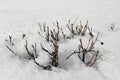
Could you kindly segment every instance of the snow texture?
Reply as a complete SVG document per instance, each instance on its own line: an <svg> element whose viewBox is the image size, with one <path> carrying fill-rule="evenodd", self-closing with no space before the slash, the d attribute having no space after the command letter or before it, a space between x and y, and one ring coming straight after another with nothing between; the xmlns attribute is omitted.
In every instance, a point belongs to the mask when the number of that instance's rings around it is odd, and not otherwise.
<svg viewBox="0 0 120 80"><path fill-rule="evenodd" d="M0 80L120 80L120 63L119 65L120 59L120 41L119 43L120 37L120 0L0 0ZM6 44L5 39L8 39L8 35L12 35L14 43L16 43L16 44L13 49L15 52L21 56L27 56L25 48L24 49L25 44L25 40L28 40L28 46L31 51L32 49L31 45L36 43L39 56L40 57L35 60L41 64L45 65L49 62L49 58L48 54L43 51L40 47L40 43L42 43L44 47L47 47L47 49L51 50L51 46L47 44L46 44L45 40L41 38L38 34L39 27L38 22L42 23L46 22L48 26L53 25L53 22L58 21L63 28L64 32L69 34L69 33L64 26L70 18L73 22L76 18L77 16L78 20L81 20L84 25L88 19L89 23L89 26L93 28L93 33L96 35L98 31L100 33L99 38L99 40L103 41L105 45L100 45L100 43L95 44L97 50L98 48L103 59L99 59L94 66L90 67L85 66L78 58L76 55L72 56L69 60L66 60L66 57L70 54L77 48L79 41L80 37L71 39L72 40L61 41L59 45L60 49L59 50L59 64L58 68L53 67L51 71L44 70L36 65L32 60L28 60L17 57L13 54L6 48ZM85 46L87 45L86 41L88 41L89 36L86 36L84 41L83 41ZM112 24L115 24L114 31L110 28ZM26 34L26 38L22 39L22 34Z"/></svg>

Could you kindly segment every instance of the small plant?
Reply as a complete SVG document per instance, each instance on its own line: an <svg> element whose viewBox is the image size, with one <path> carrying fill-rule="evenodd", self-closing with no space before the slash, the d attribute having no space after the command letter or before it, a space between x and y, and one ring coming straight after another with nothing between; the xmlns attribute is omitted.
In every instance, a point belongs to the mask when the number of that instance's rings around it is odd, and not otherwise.
<svg viewBox="0 0 120 80"><path fill-rule="evenodd" d="M67 26L68 30L73 34L71 35L76 35L75 28L74 29L74 24L70 22L72 21L69 20ZM77 27L76 26L76 28L77 28Z"/></svg>
<svg viewBox="0 0 120 80"><path fill-rule="evenodd" d="M80 20L80 25L75 25L75 24L77 20L76 19L73 23L69 20L66 26L67 26L67 28L70 32L72 35L68 36L65 34L63 30L60 26L58 21L56 21L56 26L55 24L53 24L57 27L53 29L48 28L51 26L48 26L44 23L43 25L39 23L39 26L40 30L39 28L40 32L39 30L38 33L41 37L43 37L41 33L42 31L45 35L45 37L44 37L47 42L48 40L48 42L53 40L56 41L56 40L59 41L62 39L66 40L64 39L70 39L76 35L85 36L87 29L89 30L89 34L91 37L95 37L94 36L92 32L92 28L90 29L88 25L88 20L84 26L82 24Z"/></svg>
<svg viewBox="0 0 120 80"><path fill-rule="evenodd" d="M85 25L84 27L81 22L80 20L80 25L79 32L81 32L81 35L84 36L88 27L88 20Z"/></svg>
<svg viewBox="0 0 120 80"><path fill-rule="evenodd" d="M9 39L4 40L9 43L8 44L7 46L6 44L6 48L16 56L23 59L31 60L37 65L40 67L41 67L46 70L51 70L51 66L50 65L44 66L39 64L36 60L39 56L37 52L37 48L36 44L34 45L32 45L33 52L32 50L31 52L28 48L28 43L26 39L26 43L25 46L24 46L26 51L27 51L28 56L24 57L21 56L14 51L11 47L13 47L13 45L15 45L13 42L12 36L9 36Z"/></svg>
<svg viewBox="0 0 120 80"><path fill-rule="evenodd" d="M115 23L113 23L110 28L113 32L114 31L115 25Z"/></svg>
<svg viewBox="0 0 120 80"><path fill-rule="evenodd" d="M79 42L78 49L73 51L73 53L69 55L66 59L66 60L70 58L72 55L77 54L78 57L85 65L90 66L94 65L97 60L99 57L99 50L95 50L95 44L97 41L101 43L102 46L104 43L102 41L98 40L98 37L99 33L98 33L96 38L94 39L96 40L93 40L94 36L92 30L93 29L88 26L88 20L85 25L82 25L82 24L81 20L79 25L77 25L75 24L77 19L73 22L72 22L69 20L66 26L68 30L69 30L72 35L67 36L64 32L62 28L60 26L58 21L56 21L56 24L54 24L56 27L52 29L51 30L49 25L48 27L45 23L42 24L38 23L39 25L39 29L38 34L48 42L51 42L52 44L52 51L51 51L46 48L45 49L41 43L40 46L41 44L41 49L49 54L50 58L50 60L48 64L47 65L47 66L42 65L38 63L36 59L39 57L38 51L39 52L37 49L37 44L31 45L31 49L28 48L28 42L26 39L24 47L25 51L25 53L28 55L24 57L19 55L16 51L15 52L13 47L16 47L13 45L17 45L14 42L13 38L10 34L7 40L6 38L5 40L7 43L6 48L16 56L20 57L20 58L32 61L38 66L45 70L52 70L52 66L57 67L58 67L59 63L59 55L58 57L59 51L59 44L58 44L61 39L72 39L72 37L77 36L75 37L80 36L81 36L80 43ZM88 41L87 47L84 47L83 41L83 37L82 36L85 36L87 32L88 29L88 33L90 36L89 43ZM26 34L22 34L22 36L21 36L23 40L25 40ZM114 30L114 25L113 26L112 24L111 29ZM43 34L40 33L42 32Z"/></svg>
<svg viewBox="0 0 120 80"><path fill-rule="evenodd" d="M53 49L53 51L52 52L48 52L50 51L46 49L41 45L42 50L46 52L50 55L51 62L50 63L52 66L57 67L58 65L58 52L59 46L57 41L52 41Z"/></svg>
<svg viewBox="0 0 120 80"><path fill-rule="evenodd" d="M78 51L75 50L72 54L69 55L66 59L69 59L69 57L71 57L73 55L77 53L79 58L83 63L86 64L87 66L92 66L96 61L98 57L99 51L98 50L96 51L96 50L94 50L94 46L98 38L98 34L96 38L94 41L92 39L89 39L89 41L87 47L85 48L83 47L83 42L82 42L82 39L80 39L80 43L78 47ZM86 55L89 54L89 53L92 54L93 56L92 56L91 60L86 63ZM98 33L99 34L99 33Z"/></svg>
<svg viewBox="0 0 120 80"><path fill-rule="evenodd" d="M7 40L6 38L5 40L7 43L6 48L10 51L15 55L18 55L9 47L13 47L14 45L13 38L10 34Z"/></svg>
<svg viewBox="0 0 120 80"><path fill-rule="evenodd" d="M80 20L80 25L75 25L73 22L72 24L70 20L69 19L67 26L68 29L74 37L74 35L79 35L84 36L86 32L86 31L88 28L88 21L86 22L85 26L83 26ZM90 32L91 34L91 31Z"/></svg>
<svg viewBox="0 0 120 80"><path fill-rule="evenodd" d="M28 48L28 43L26 39L26 43L24 47L25 47L25 51L26 49L28 56L29 54L29 59L32 60L30 59L36 60L34 59L38 58L37 49L36 50L36 45L37 44L33 45L32 44L33 52L30 52Z"/></svg>
<svg viewBox="0 0 120 80"><path fill-rule="evenodd" d="M32 59L34 63L40 67L41 67L46 70L47 68L47 70L51 70L51 66L50 65L46 66L41 65L36 61L36 57L37 59L39 55L37 53L36 45L37 44L33 45L32 46L34 52L33 53L29 51L28 46L27 39L26 41L25 48L27 52L28 56L29 54L29 58L31 61Z"/></svg>
<svg viewBox="0 0 120 80"><path fill-rule="evenodd" d="M60 40L59 37L61 27L60 29L59 24L57 20L56 22L57 26L56 24L57 28L57 30L55 29L50 30L48 26L46 28L46 25L43 25L43 30L41 26L42 26L39 22L40 31L38 33L41 37L42 36L40 32L41 31L44 31L45 35L46 42L47 40L48 42L52 40L54 40L55 42L55 40L59 41Z"/></svg>
<svg viewBox="0 0 120 80"><path fill-rule="evenodd" d="M67 38L68 39L70 37L66 37L65 32L64 34L62 27L61 30L64 40Z"/></svg>
<svg viewBox="0 0 120 80"><path fill-rule="evenodd" d="M9 45L13 46L14 45L12 36L10 34L8 39L5 39L5 40Z"/></svg>

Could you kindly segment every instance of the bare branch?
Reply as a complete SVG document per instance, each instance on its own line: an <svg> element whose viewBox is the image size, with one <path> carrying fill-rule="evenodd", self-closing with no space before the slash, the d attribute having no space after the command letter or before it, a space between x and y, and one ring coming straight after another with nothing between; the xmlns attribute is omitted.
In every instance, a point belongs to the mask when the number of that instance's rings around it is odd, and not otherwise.
<svg viewBox="0 0 120 80"><path fill-rule="evenodd" d="M31 59L35 60L35 58L33 54L33 53L30 52L28 48L28 44L26 39L26 43L25 48L28 54Z"/></svg>
<svg viewBox="0 0 120 80"><path fill-rule="evenodd" d="M46 24L44 22L43 27L43 31L46 32Z"/></svg>
<svg viewBox="0 0 120 80"><path fill-rule="evenodd" d="M76 50L65 59L67 60L68 59L73 55L79 53L81 53L81 51L79 51L77 52Z"/></svg>
<svg viewBox="0 0 120 80"><path fill-rule="evenodd" d="M15 55L17 55L10 47L6 45L7 49L13 53Z"/></svg>
<svg viewBox="0 0 120 80"><path fill-rule="evenodd" d="M78 58L82 61L82 57L81 59L80 54L78 54Z"/></svg>
<svg viewBox="0 0 120 80"><path fill-rule="evenodd" d="M43 37L39 31L38 34L42 37Z"/></svg>
<svg viewBox="0 0 120 80"><path fill-rule="evenodd" d="M91 59L87 64L87 66L91 66L96 62L99 52L98 50L96 53L95 52Z"/></svg>
<svg viewBox="0 0 120 80"><path fill-rule="evenodd" d="M83 50L82 38L81 40L80 38L80 45L79 45L82 49Z"/></svg>
<svg viewBox="0 0 120 80"><path fill-rule="evenodd" d="M99 57L98 53L100 52L95 50L94 49L94 45L97 40L97 39L94 41L91 39L90 38L87 46L87 48L84 48L83 46L82 39L80 39L80 43L78 47L79 52L78 50L78 52L76 50L66 58L66 60L70 58L68 57L72 57L71 56L78 53L78 58L85 64L88 66L91 66L96 62L97 58L98 57ZM87 63L86 63L85 59L86 61L86 54L89 53L90 53L93 55L91 60ZM93 53L94 51L94 54L91 53ZM98 38L98 37L97 36L97 38ZM82 58L81 59L81 57L82 57Z"/></svg>
<svg viewBox="0 0 120 80"><path fill-rule="evenodd" d="M92 28L90 29L89 25L88 28L89 34L91 37L95 37L94 36L92 32Z"/></svg>
<svg viewBox="0 0 120 80"><path fill-rule="evenodd" d="M34 45L32 45L33 51L34 49L34 54L33 54L36 59L38 56L37 52L37 48L36 44Z"/></svg>
<svg viewBox="0 0 120 80"><path fill-rule="evenodd" d="M9 35L9 38L11 44L12 42L12 36Z"/></svg>
<svg viewBox="0 0 120 80"><path fill-rule="evenodd" d="M43 44L40 44L42 49L43 50L49 54L51 55L51 53L46 49L41 45Z"/></svg>
<svg viewBox="0 0 120 80"><path fill-rule="evenodd" d="M63 29L61 29L64 40L65 40L66 35L64 34Z"/></svg>
<svg viewBox="0 0 120 80"><path fill-rule="evenodd" d="M38 23L40 31L42 31L41 25L42 24Z"/></svg>
<svg viewBox="0 0 120 80"><path fill-rule="evenodd" d="M46 66L41 65L37 62L34 60L34 63L40 67L41 67L46 70L51 70L51 66L50 65Z"/></svg>
<svg viewBox="0 0 120 80"><path fill-rule="evenodd" d="M46 37L45 37L48 42L50 39L50 35L49 28L48 26L47 29Z"/></svg>
<svg viewBox="0 0 120 80"><path fill-rule="evenodd" d="M97 40L98 40L99 32L97 34L96 40L95 38L94 45Z"/></svg>
<svg viewBox="0 0 120 80"><path fill-rule="evenodd" d="M14 44L12 38L11 34L10 36L9 34L9 39L5 39L5 41L9 43L9 44L13 46Z"/></svg>

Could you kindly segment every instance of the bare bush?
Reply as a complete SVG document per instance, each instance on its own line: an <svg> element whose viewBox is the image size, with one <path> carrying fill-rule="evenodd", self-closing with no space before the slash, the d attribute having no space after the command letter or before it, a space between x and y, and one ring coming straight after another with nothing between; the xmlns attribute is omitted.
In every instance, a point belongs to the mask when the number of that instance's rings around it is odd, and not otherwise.
<svg viewBox="0 0 120 80"><path fill-rule="evenodd" d="M92 28L90 29L88 25L88 20L84 26L83 25L81 21L80 20L80 25L75 25L75 21L74 23L70 23L72 22L69 20L67 26L68 30L70 31L73 36L76 35L85 36L87 29L88 29L90 36L93 37L94 36L92 32Z"/></svg>
<svg viewBox="0 0 120 80"><path fill-rule="evenodd" d="M51 41L52 40L57 41L55 40L59 41L60 40L59 37L61 27L60 29L59 24L57 20L56 23L57 30L55 29L50 30L49 27L50 26L46 26L44 25L42 26L39 22L40 31L37 33L41 36L42 36L40 32L41 31L43 31L45 33L45 37L46 41ZM43 27L43 29L41 28Z"/></svg>
<svg viewBox="0 0 120 80"><path fill-rule="evenodd" d="M94 46L98 38L98 34L99 34L98 32L96 39L95 40L89 39L89 40L88 44L86 48L83 47L83 43L81 38L80 41L80 43L78 47L78 51L75 50L72 54L71 54L65 59L70 59L68 58L75 54L78 54L79 59L85 64L88 66L92 66L96 61L98 57L99 51L94 49L96 47ZM86 59L86 55L90 53L91 55L92 53L92 57L90 61L86 63L85 61ZM82 56L82 57L81 58L81 56Z"/></svg>
<svg viewBox="0 0 120 80"><path fill-rule="evenodd" d="M50 26L48 26L44 23L42 24L38 23L39 25L39 29L38 33L43 39L44 37L46 41L51 42L52 42L52 51L51 51L46 48L44 48L42 44L40 44L43 51L44 51L48 53L50 57L50 61L49 62L46 66L39 64L36 60L39 56L38 52L40 52L37 49L37 44L31 45L31 49L29 48L28 47L28 42L26 39L25 43L24 48L26 52L25 52L27 55L28 56L23 59L25 59L33 61L36 65L46 70L51 70L52 68L52 66L57 67L58 67L59 63L58 60L59 62L59 55L58 57L59 51L59 46L58 42L62 39L70 39L76 35L77 35L81 36L80 42L78 46L78 49L73 51L73 53L69 55L66 59L69 59L72 55L77 54L78 58L85 64L88 66L90 66L94 65L97 60L99 57L99 51L97 50L95 50L95 44L97 41L101 43L102 46L103 44L103 42L99 40L98 41L98 37L99 33L98 33L96 38L94 39L96 40L93 39L94 37L92 30L93 29L88 26L88 20L84 26L80 20L80 24L78 25L75 24L77 20L77 19L73 22L72 22L69 20L66 26L67 26L67 28L70 32L72 35L67 36L64 32L62 28L60 26L58 21L57 20L55 26L57 26L53 29L50 29ZM16 53L13 49L13 48L15 44L13 40L13 38L10 34L7 40L6 38L5 40L7 43L6 48L16 56L21 57L21 56ZM82 36L84 36L85 36L88 29L88 33L90 36L89 43L88 41L87 47L84 47ZM26 36L26 34L23 34L22 37L23 41ZM114 30L114 26L115 25L111 26L111 29ZM89 59L89 61L87 57L91 58ZM43 34L40 33L42 32Z"/></svg>
<svg viewBox="0 0 120 80"><path fill-rule="evenodd" d="M37 65L40 67L41 67L46 70L51 70L51 66L50 65L44 66L39 64L36 60L39 56L37 52L37 48L36 44L31 46L33 50L31 52L28 48L28 43L26 39L26 43L25 46L24 46L26 51L27 51L28 56L24 57L21 56L14 51L11 47L13 47L13 43L15 45L13 42L12 36L9 36L9 39L4 40L9 43L6 45L6 48L16 56L19 58L30 60L31 60Z"/></svg>
<svg viewBox="0 0 120 80"><path fill-rule="evenodd" d="M46 52L50 55L51 62L50 63L52 66L57 67L58 65L58 52L59 46L57 41L52 41L53 49L53 51L51 53L50 51L46 49L41 45L42 50Z"/></svg>
<svg viewBox="0 0 120 80"><path fill-rule="evenodd" d="M29 51L28 46L27 39L26 41L25 48L27 52L27 53L29 56L30 61L31 59L35 62L34 63L40 67L41 67L46 70L47 68L47 70L51 70L51 66L50 65L44 66L39 64L36 60L36 58L38 58L37 50L36 47L36 43L33 47L33 44L32 47L34 52L33 53Z"/></svg>

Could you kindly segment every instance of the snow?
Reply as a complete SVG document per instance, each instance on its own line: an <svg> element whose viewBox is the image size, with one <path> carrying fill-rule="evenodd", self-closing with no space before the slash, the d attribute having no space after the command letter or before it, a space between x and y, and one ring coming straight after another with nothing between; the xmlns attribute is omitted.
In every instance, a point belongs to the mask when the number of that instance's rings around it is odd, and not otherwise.
<svg viewBox="0 0 120 80"><path fill-rule="evenodd" d="M119 11L120 4L119 6L120 1L118 0L28 0L0 0L0 55L0 80L119 80L120 78L120 63L119 65L120 60L119 55L120 57L120 42L119 44L120 36L120 9ZM62 40L59 44L60 49L59 50L59 64L58 68L52 67L52 71L50 71L44 70L36 65L32 60L28 60L21 58L17 57L9 51L6 47L7 42L6 44L5 38L6 40L10 34L15 39L13 40L16 44L13 48L17 54L21 56L25 56L26 55L26 51L24 47L25 45L25 40L28 40L28 47L31 51L32 49L31 45L36 43L39 56L40 57L35 60L41 64L45 65L49 62L49 57L47 53L43 51L40 47L40 43L42 43L44 47L48 48L51 52L52 47L44 40L46 39L41 38L38 33L39 29L39 27L38 23L40 22L41 24L45 22L48 25L53 25L53 24L56 20L59 21L59 22L63 29L65 33L70 34L64 26L70 18L74 23L74 21L77 17L78 21L81 20L84 25L88 19L88 22L89 26L93 28L93 33L96 35L98 31L100 33L99 38L99 40L104 42L104 46L97 42L95 49L100 51L101 56L102 54L102 59L100 59L96 62L94 66L90 67L85 66L79 59L76 55L70 57L69 60L66 60L66 57L73 52L77 48L79 41L79 37L74 38L70 40ZM85 47L86 46L90 35L86 35L83 42ZM113 32L110 28L112 24L116 24L115 25ZM26 38L22 39L22 34L26 34Z"/></svg>

